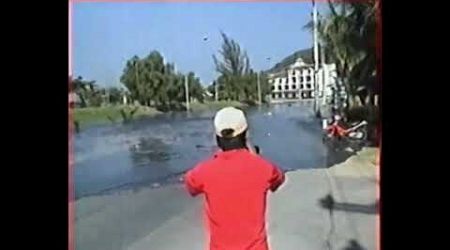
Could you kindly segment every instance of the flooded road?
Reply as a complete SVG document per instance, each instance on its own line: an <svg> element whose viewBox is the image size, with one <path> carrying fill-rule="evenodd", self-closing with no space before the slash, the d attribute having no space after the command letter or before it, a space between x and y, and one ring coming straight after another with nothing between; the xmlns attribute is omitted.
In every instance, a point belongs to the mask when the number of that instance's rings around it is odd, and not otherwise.
<svg viewBox="0 0 450 250"><path fill-rule="evenodd" d="M193 167L197 162L211 155L216 149L215 140L213 130L213 112L193 113L181 113L164 114L154 118L143 119L127 124L112 124L84 129L81 133L74 136L75 146L75 165L74 170L76 199L86 196L101 194L107 192L114 192L118 190L143 186L160 185L169 182L188 169ZM321 140L321 122L315 118L312 109L312 102L308 103L282 104L269 106L248 108L246 112L250 128L250 137L253 144L260 146L262 154L283 169L288 170L326 167L326 149Z"/></svg>

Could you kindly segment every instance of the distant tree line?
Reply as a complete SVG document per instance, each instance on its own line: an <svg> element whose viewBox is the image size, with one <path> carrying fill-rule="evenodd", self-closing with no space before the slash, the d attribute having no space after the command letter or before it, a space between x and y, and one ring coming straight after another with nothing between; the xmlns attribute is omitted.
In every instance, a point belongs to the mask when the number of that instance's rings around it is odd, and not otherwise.
<svg viewBox="0 0 450 250"><path fill-rule="evenodd" d="M185 91L185 79L187 75L190 100L203 102L208 98L215 99L206 95L206 90L214 95L216 83L219 91L219 100L239 101L253 103L258 100L257 78L259 74L251 68L249 58L245 50L241 49L240 45L224 33L221 33L223 40L219 56L213 55L213 61L216 67L216 71L220 74L211 86L204 88L199 79L192 71L185 74L176 71L174 63L167 63L158 51L152 51L145 57L141 58L135 55L126 62L120 81L127 90L115 87L107 88L101 88L93 81L88 81L80 77L73 80L72 89L78 95L81 107L94 106L99 106L105 103L116 104L121 103L123 96L127 96L128 102L134 101L145 106L155 107L161 110L170 110L183 109L186 100ZM265 74L260 74L260 81L262 98L271 91Z"/></svg>
<svg viewBox="0 0 450 250"><path fill-rule="evenodd" d="M108 87L106 88L98 86L95 81L84 80L80 75L78 77L72 80L72 84L69 90L75 93L78 99L78 103L79 107L98 107L104 104L118 104L122 103L122 98L128 95L125 89L116 87Z"/></svg>
<svg viewBox="0 0 450 250"><path fill-rule="evenodd" d="M165 63L163 56L157 51L152 51L149 55L141 59L136 55L127 61L120 80L123 84L130 92L131 97L142 105L155 107L159 109L176 109L181 108L185 101L185 75L175 70L175 65L170 63ZM200 102L204 102L204 90L199 79L192 71L187 74L190 97Z"/></svg>

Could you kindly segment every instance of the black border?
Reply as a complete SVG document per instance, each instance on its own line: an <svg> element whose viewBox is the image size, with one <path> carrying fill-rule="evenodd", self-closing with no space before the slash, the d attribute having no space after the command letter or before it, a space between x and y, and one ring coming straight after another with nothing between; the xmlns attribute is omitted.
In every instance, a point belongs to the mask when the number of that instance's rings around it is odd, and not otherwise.
<svg viewBox="0 0 450 250"><path fill-rule="evenodd" d="M436 96L426 94L437 90L432 85L442 84L431 78L436 69L427 68L435 66L430 58L423 58L439 48L428 43L432 41L428 30L432 25L418 25L426 20L435 20L436 14L432 11L426 10L427 3L411 4L402 4L398 1L383 1L382 16L383 41L382 46L382 96L381 100L382 112L381 181L381 249L438 249L430 246L437 241L424 239L427 233L436 233L435 230L429 230L423 224L429 222L430 211L426 211L434 202L428 198L435 190L429 193L425 190L429 181L437 181L436 176L428 177L435 167L430 157L425 155L427 150L435 151L431 155L436 155L436 145L431 142L426 142L428 130L438 134L439 129L433 127L432 105L437 105ZM424 86L430 87L427 91Z"/></svg>
<svg viewBox="0 0 450 250"><path fill-rule="evenodd" d="M17 238L13 243L13 248L22 249L38 249L42 246L46 249L68 249L68 114L68 1L40 1L23 3L15 9L5 8L6 12L12 13L13 17L7 25L17 25L12 28L15 32L15 48L4 48L10 52L18 51L21 55L15 55L14 69L8 73L12 78L9 83L17 88L15 93L20 93L19 98L12 92L3 92L4 95L12 97L13 106L21 104L20 108L14 108L20 117L9 121L17 131L21 139L14 138L21 147L16 146L4 145L12 148L17 154L14 161L3 165L10 165L17 173L3 177L13 182L12 189L16 192L13 204L16 215L5 215L13 218L13 225L17 227ZM22 246L30 243L30 247ZM11 136L16 136L11 132Z"/></svg>
<svg viewBox="0 0 450 250"><path fill-rule="evenodd" d="M41 1L26 14L30 18L27 29L23 31L21 50L26 52L19 59L29 58L26 70L15 74L27 80L18 86L20 93L28 94L23 110L27 112L19 123L23 125L20 129L31 135L24 138L23 145L27 148L26 154L20 153L17 159L22 163L17 166L19 172L14 179L20 184L31 183L23 190L19 191L18 197L22 204L17 206L24 210L20 212L19 225L20 244L29 243L35 249L37 243L43 243L46 249L68 249L68 241L68 99L68 1L53 1L45 3ZM410 24L408 20L414 20L414 13L424 14L424 11L414 12L411 17L405 17L405 5L397 1L383 1L382 10L382 52L381 117L381 208L381 249L431 249L427 247L421 247L417 244L421 237L416 233L410 233L416 230L423 231L419 222L422 212L412 211L411 208L420 206L423 201L420 190L426 181L424 177L412 177L410 172L416 172L421 175L426 164L420 161L421 152L414 147L424 147L417 141L417 127L409 122L412 117L418 116L414 97L420 95L420 89L415 93L411 92L423 79L417 80L418 74L408 74L420 68L424 64L417 65L419 54L428 49L426 44L413 48L405 44L420 44L417 39L426 39L415 24ZM399 152L402 147L408 153L403 155ZM37 54L26 54L30 51ZM395 73L400 71L407 74ZM423 61L426 65L430 61ZM427 100L420 100L421 104ZM28 159L28 163L21 162ZM428 127L435 126L429 123ZM419 21L424 19L422 15Z"/></svg>

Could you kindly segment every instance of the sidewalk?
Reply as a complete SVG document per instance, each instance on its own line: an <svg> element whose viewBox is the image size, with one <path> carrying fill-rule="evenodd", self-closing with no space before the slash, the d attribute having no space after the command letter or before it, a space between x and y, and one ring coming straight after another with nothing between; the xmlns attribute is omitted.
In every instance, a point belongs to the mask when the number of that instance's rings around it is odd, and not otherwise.
<svg viewBox="0 0 450 250"><path fill-rule="evenodd" d="M376 148L366 148L345 162L328 169L299 170L287 173L287 181L281 189L275 193L269 195L268 206L268 231L270 248L276 250L296 250L303 249L310 250L337 249L341 250L376 249L376 187L377 183L375 162ZM203 232L201 215L202 203L201 198L196 198L195 204L169 220L146 236L130 246L128 250L142 250L146 249L159 250L204 249L206 240ZM328 195L328 204L321 205L321 200L325 200Z"/></svg>

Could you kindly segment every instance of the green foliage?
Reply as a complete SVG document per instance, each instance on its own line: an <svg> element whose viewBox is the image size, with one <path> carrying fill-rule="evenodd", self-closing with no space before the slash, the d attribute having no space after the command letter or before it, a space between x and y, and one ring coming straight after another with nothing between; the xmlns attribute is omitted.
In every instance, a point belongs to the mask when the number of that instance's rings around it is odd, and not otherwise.
<svg viewBox="0 0 450 250"><path fill-rule="evenodd" d="M257 73L251 69L250 62L246 51L242 50L239 44L224 33L221 33L223 40L220 52L221 57L219 60L214 54L213 58L216 66L216 71L221 74L215 81L213 85L208 87L209 92L215 94L215 88L214 84L218 85L219 97L220 100L248 101L253 102L258 100L257 81Z"/></svg>
<svg viewBox="0 0 450 250"><path fill-rule="evenodd" d="M120 80L130 92L132 98L136 100L142 105L158 107L165 110L177 106L185 102L185 75L176 72L174 64L165 63L164 59L160 53L156 51L152 51L148 56L142 59L136 56L132 57L126 64ZM189 85L190 97L203 102L203 89L199 79L193 72L189 72L187 75Z"/></svg>
<svg viewBox="0 0 450 250"><path fill-rule="evenodd" d="M125 94L124 91L116 87L109 87L106 92L108 97L108 102L111 104L120 104L122 101L122 96Z"/></svg>
<svg viewBox="0 0 450 250"><path fill-rule="evenodd" d="M373 104L373 98L376 80L375 74L376 70L376 41L375 36L377 4L374 0L370 0L363 2L344 2L334 3L328 0L329 12L318 20L318 28L319 38L322 45L328 61L335 62L339 78L342 82L349 97L347 107L352 107L358 104L358 100L362 105ZM313 27L312 22L304 26L312 31Z"/></svg>
<svg viewBox="0 0 450 250"><path fill-rule="evenodd" d="M101 89L99 89L95 83L95 81L86 81L80 76L78 77L72 81L72 91L77 94L80 100L80 107L95 106L100 106L102 102L102 96Z"/></svg>

